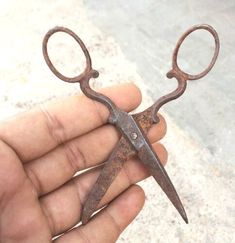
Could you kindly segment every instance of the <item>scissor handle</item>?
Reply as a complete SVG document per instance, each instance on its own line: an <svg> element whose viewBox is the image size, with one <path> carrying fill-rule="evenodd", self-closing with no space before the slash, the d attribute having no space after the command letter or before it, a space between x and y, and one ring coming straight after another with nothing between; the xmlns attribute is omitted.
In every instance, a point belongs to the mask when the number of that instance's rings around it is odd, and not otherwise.
<svg viewBox="0 0 235 243"><path fill-rule="evenodd" d="M180 38L177 43L173 53L172 64L173 71L177 73L178 75L183 76L188 80L195 80L199 79L203 77L211 70L215 63L218 55L220 46L219 42L219 38L217 33L214 29L214 28L209 25L205 24L199 24L201 25L196 25L187 30ZM201 29L203 29L211 33L214 39L215 43L215 47L214 54L212 58L210 63L206 69L200 73L196 75L193 75L185 72L180 69L177 62L178 55L179 49L186 37L193 32Z"/></svg>
<svg viewBox="0 0 235 243"><path fill-rule="evenodd" d="M99 76L98 72L92 69L92 64L90 56L88 51L84 43L83 42L74 32L67 28L63 27L54 27L54 28L48 31L45 36L43 40L43 55L47 64L50 69L57 77L66 82L74 83L75 82L79 82L89 77L89 78L93 77L95 78ZM86 62L86 66L84 71L80 74L74 77L68 77L60 73L55 67L50 59L48 52L48 42L50 37L57 32L63 32L73 37L80 46L85 56Z"/></svg>
<svg viewBox="0 0 235 243"><path fill-rule="evenodd" d="M196 25L187 30L181 37L178 41L173 53L172 64L172 70L167 73L167 77L170 78L176 78L178 82L178 85L176 89L172 92L164 96L163 96L156 101L151 108L151 113L152 119L154 123L158 123L159 121L157 114L159 110L162 106L170 101L175 99L181 96L184 92L186 88L187 84L187 80L194 80L199 79L203 77L211 70L215 63L218 56L220 46L219 42L219 38L217 32L211 26L204 24L200 24L202 25ZM197 30L202 29L206 30L210 32L214 38L215 42L215 49L214 54L210 63L208 67L202 72L196 75L192 75L185 72L180 69L177 63L178 52L180 47L182 43L189 34Z"/></svg>
<svg viewBox="0 0 235 243"><path fill-rule="evenodd" d="M97 101L102 103L103 104L108 108L110 112L109 121L111 123L115 123L116 121L117 113L118 109L114 103L107 97L104 95L99 93L94 90L89 86L89 82L90 78L97 78L99 75L98 71L92 69L92 65L91 58L87 49L84 43L83 42L74 32L67 28L63 27L54 27L54 28L48 31L45 36L43 40L43 47L42 45L43 55L45 60L47 64L50 69L57 77L66 82L72 83L79 82L80 84L81 89L86 96ZM86 60L86 65L85 69L80 75L73 77L67 77L60 73L55 67L52 63L48 54L48 48L47 50L48 42L49 38L54 34L57 32L63 32L73 37L80 46L85 56Z"/></svg>

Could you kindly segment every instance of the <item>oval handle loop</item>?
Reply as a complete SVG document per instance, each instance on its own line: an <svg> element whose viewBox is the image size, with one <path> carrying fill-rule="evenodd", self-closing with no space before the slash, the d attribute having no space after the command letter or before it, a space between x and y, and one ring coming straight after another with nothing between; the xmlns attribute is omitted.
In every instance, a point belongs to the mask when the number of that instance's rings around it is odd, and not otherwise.
<svg viewBox="0 0 235 243"><path fill-rule="evenodd" d="M47 32L43 40L43 46L42 46L44 58L47 64L50 69L57 77L66 82L73 83L78 82L80 83L80 87L84 94L88 97L102 103L103 104L108 108L110 112L109 121L111 123L115 123L117 119L118 111L119 110L113 102L106 96L102 94L97 92L90 87L89 82L90 78L97 78L99 75L98 71L92 69L92 65L91 58L87 49L84 43L83 42L74 32L67 28L63 27L55 27ZM55 67L49 57L47 48L49 39L55 32L64 32L69 35L73 37L80 46L85 56L86 60L86 66L84 71L79 75L71 78L72 77L67 77L60 73Z"/></svg>
<svg viewBox="0 0 235 243"><path fill-rule="evenodd" d="M187 30L181 37L177 43L173 53L172 64L172 70L167 73L167 77L170 78L176 78L178 82L178 85L176 89L170 93L160 98L152 105L151 110L151 115L154 123L158 123L159 121L159 117L158 119L157 113L162 106L172 100L176 99L182 95L185 91L187 84L187 80L194 80L199 79L203 77L211 70L215 63L218 56L220 46L219 42L219 38L217 33L212 27L208 25L203 24L201 25L196 25ZM180 69L177 63L177 58L179 49L182 43L189 34L197 30L202 29L206 30L210 32L214 38L215 42L215 49L214 54L210 63L208 67L202 72L196 75L192 75L185 72Z"/></svg>
<svg viewBox="0 0 235 243"><path fill-rule="evenodd" d="M79 82L85 79L89 79L92 77L96 79L99 75L98 71L92 69L92 64L90 56L88 51L85 45L81 39L72 31L70 29L63 27L55 27L47 32L43 40L43 46L42 46L44 58L47 64L50 69L57 77L66 82L74 83L75 82ZM49 38L54 34L58 32L63 32L73 37L80 46L85 56L86 62L86 66L84 71L80 74L74 77L69 77L65 76L58 71L53 64L48 54L48 47L47 49Z"/></svg>
<svg viewBox="0 0 235 243"><path fill-rule="evenodd" d="M186 78L184 79L191 80L195 80L199 79L203 77L211 70L215 63L218 56L220 46L219 39L217 32L214 29L214 28L209 25L203 24L199 24L201 25L196 25L187 30L181 37L178 41L173 53L172 63L172 67L174 72L179 73L177 74ZM215 43L215 49L214 54L210 63L206 69L200 73L196 75L193 75L185 72L180 69L177 62L178 52L180 47L187 36L193 32L200 29L203 29L211 33L214 39Z"/></svg>

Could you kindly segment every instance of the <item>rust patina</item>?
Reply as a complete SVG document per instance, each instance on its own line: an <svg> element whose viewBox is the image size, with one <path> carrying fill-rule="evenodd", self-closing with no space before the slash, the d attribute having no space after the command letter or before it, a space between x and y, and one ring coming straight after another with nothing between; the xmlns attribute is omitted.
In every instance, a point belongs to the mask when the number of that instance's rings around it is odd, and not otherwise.
<svg viewBox="0 0 235 243"><path fill-rule="evenodd" d="M99 72L93 69L91 59L88 51L85 45L79 37L74 32L67 28L61 27L56 27L47 32L43 41L43 53L46 63L54 74L63 81L71 83L79 82L81 89L86 96L103 104L108 108L110 113L108 122L114 125L121 132L121 137L104 166L99 176L92 189L88 195L83 208L82 215L82 223L86 224L92 215L97 209L99 203L114 180L122 168L124 162L136 154L146 167L172 203L178 211L187 224L188 220L184 208L174 187L170 179L160 161L157 155L154 151L146 135L153 124L159 122L158 113L159 109L165 104L172 100L176 99L184 93L186 86L188 80L196 80L205 76L212 68L217 58L219 51L219 39L215 30L209 25L203 24L192 27L182 35L177 44L173 53L172 64L172 70L167 73L167 78L176 78L178 85L174 91L160 98L150 107L142 112L132 115L121 110L107 97L93 90L89 85L90 78L98 78ZM200 29L202 29L210 32L214 38L215 44L215 51L209 66L202 72L196 75L192 75L185 72L180 69L177 63L177 59L179 48L186 37L191 33ZM72 36L79 44L86 58L86 67L83 73L75 77L70 78L63 75L55 68L50 59L48 53L47 46L49 38L56 32L64 32Z"/></svg>

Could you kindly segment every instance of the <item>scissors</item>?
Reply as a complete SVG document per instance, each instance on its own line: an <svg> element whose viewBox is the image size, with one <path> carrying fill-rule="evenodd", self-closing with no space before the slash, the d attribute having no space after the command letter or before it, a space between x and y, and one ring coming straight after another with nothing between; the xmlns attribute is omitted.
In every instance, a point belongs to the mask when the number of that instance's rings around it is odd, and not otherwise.
<svg viewBox="0 0 235 243"><path fill-rule="evenodd" d="M90 192L89 192L82 210L82 216L81 218L82 224L86 224L97 209L99 203L114 180L122 168L123 164L134 155L137 155L141 161L146 167L177 210L185 222L188 223L188 219L181 201L166 171L162 165L157 154L154 151L146 135L153 124L159 122L158 112L161 107L168 102L177 98L183 94L186 88L187 80L196 80L202 78L211 70L215 63L218 55L220 46L217 32L211 26L204 24L196 25L187 30L179 39L173 52L172 63L172 68L167 74L168 79L175 78L178 82L177 88L172 92L160 98L151 106L145 110L139 113L131 115L124 111L119 109L109 98L104 95L97 92L90 87L89 82L90 78L98 78L99 72L93 69L90 55L84 43L74 32L67 28L63 27L56 27L48 31L45 36L43 42L43 54L46 62L50 69L57 77L66 82L73 83L78 82L83 93L89 98L100 102L108 108L109 114L108 123L114 125L121 132L121 137L104 166L98 178ZM193 32L201 29L206 30L213 36L215 43L215 50L211 61L208 67L202 72L196 75L189 74L180 69L177 62L177 58L180 46L188 35ZM67 77L60 73L54 66L49 58L47 45L50 37L57 32L65 32L74 38L80 46L86 58L86 66L84 71L76 77Z"/></svg>

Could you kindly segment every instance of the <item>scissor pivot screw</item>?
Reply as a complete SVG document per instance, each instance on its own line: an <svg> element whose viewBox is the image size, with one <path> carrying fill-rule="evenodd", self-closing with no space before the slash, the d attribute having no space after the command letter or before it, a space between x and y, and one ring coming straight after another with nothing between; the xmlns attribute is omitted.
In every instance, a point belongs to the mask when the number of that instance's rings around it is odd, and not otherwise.
<svg viewBox="0 0 235 243"><path fill-rule="evenodd" d="M132 132L131 135L130 135L132 140L136 140L138 136L135 132Z"/></svg>

